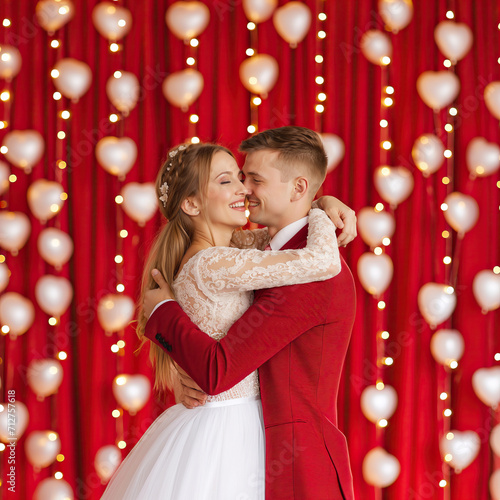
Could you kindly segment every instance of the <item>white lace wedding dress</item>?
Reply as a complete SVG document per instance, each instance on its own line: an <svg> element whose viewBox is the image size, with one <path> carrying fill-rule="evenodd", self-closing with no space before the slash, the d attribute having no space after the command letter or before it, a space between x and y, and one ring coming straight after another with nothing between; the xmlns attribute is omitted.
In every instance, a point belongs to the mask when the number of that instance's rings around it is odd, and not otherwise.
<svg viewBox="0 0 500 500"><path fill-rule="evenodd" d="M257 370L231 389L216 396L209 396L205 406L189 410L180 404L173 406L160 415L144 434L116 471L101 499L111 500L263 500L265 487L265 440ZM177 301L195 324L214 339L221 339L252 303L254 289L268 288L328 279L340 272L340 262L334 226L320 209L312 209L309 216L309 232L307 248L299 250L269 251L223 247L214 247L199 252L186 263L178 275L173 286ZM238 231L233 239L238 246L262 248L268 242L267 229L252 231Z"/></svg>

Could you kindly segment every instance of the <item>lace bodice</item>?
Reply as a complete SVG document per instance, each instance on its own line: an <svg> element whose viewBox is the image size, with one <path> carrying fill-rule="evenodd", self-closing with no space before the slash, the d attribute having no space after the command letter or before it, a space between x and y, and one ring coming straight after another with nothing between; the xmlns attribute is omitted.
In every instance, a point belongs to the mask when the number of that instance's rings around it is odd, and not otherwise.
<svg viewBox="0 0 500 500"><path fill-rule="evenodd" d="M325 280L334 276L340 272L341 266L334 226L322 210L314 209L309 212L309 230L307 247L299 250L263 251L248 246L263 247L268 241L267 230L239 231L233 242L247 248L213 247L198 252L184 265L173 284L173 289L177 301L193 322L203 331L211 337L218 340L225 336L232 324L243 315L253 301L253 290ZM259 395L258 375L255 371L231 389L216 396L209 396L207 401L217 401Z"/></svg>

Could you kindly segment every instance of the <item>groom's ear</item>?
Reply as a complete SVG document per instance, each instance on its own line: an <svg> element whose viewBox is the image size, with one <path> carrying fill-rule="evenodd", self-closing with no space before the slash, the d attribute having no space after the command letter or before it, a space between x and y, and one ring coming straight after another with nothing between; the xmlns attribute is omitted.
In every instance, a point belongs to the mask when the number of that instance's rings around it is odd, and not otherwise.
<svg viewBox="0 0 500 500"><path fill-rule="evenodd" d="M181 210L185 213L190 216L196 216L200 214L200 202L194 197L189 197L185 199L184 199L182 203L181 204Z"/></svg>
<svg viewBox="0 0 500 500"><path fill-rule="evenodd" d="M293 189L291 195L290 201L297 201L303 198L307 194L309 187L309 182L307 178L303 177L298 177L294 180Z"/></svg>

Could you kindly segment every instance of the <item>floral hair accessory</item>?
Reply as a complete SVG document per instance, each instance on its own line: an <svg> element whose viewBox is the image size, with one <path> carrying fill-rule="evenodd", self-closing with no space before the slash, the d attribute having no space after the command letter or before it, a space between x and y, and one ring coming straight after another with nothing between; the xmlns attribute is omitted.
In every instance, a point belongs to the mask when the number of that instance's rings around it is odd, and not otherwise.
<svg viewBox="0 0 500 500"><path fill-rule="evenodd" d="M167 168L166 169L167 172L170 171L172 165L172 161L179 151L185 150L188 147L184 145L180 145L175 149L169 152L169 155L170 161ZM168 199L168 193L169 187L167 182L164 182L160 189L162 196L159 197L159 200L163 202L164 207L165 207Z"/></svg>

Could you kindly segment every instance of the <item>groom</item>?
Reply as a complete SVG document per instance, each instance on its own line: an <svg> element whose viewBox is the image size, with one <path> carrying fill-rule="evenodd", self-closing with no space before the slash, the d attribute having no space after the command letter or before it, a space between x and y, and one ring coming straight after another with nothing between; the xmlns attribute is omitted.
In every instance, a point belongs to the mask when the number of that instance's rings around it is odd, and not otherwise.
<svg viewBox="0 0 500 500"><path fill-rule="evenodd" d="M209 394L217 394L230 388L258 368L266 436L266 498L270 500L283 499L310 500L353 500L353 485L346 440L337 427L337 396L339 382L355 316L355 292L352 274L341 256L342 270L336 277L326 281L256 291L254 303L219 342L212 339L193 324L175 301L159 302L173 297L161 274L154 276L160 288L147 292L144 305L146 315L153 311L146 325L146 336L162 348ZM262 132L244 141L239 149L247 154L243 170L248 197L251 221L267 226L271 237L270 246L273 250L304 248L307 240L307 215L314 197L326 175L326 157L320 138L315 132L299 127L283 127ZM339 243L347 243L351 238L344 239L339 238Z"/></svg>

